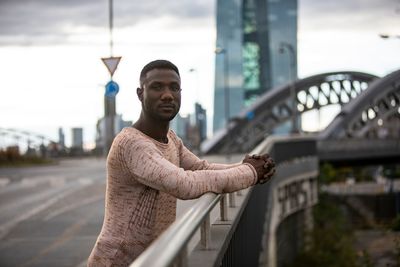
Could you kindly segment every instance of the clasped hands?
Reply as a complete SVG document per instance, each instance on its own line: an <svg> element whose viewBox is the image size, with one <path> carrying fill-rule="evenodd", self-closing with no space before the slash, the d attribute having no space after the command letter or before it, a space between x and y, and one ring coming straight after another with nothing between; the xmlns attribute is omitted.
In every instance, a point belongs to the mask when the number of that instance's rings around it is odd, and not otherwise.
<svg viewBox="0 0 400 267"><path fill-rule="evenodd" d="M258 179L258 183L262 184L270 180L270 179L275 173L275 163L273 159L267 154L261 155L256 154L254 155L246 155L244 159L243 158L243 163L247 163L252 165L255 169L257 173Z"/></svg>

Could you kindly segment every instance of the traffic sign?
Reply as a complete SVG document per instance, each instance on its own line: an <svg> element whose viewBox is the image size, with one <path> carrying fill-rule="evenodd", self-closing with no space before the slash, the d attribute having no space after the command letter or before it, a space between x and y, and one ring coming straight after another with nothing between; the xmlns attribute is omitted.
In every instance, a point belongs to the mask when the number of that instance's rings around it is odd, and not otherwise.
<svg viewBox="0 0 400 267"><path fill-rule="evenodd" d="M250 111L246 113L246 117L249 121L253 119L255 116L255 115L254 111Z"/></svg>
<svg viewBox="0 0 400 267"><path fill-rule="evenodd" d="M110 57L106 58L101 58L103 62L106 66L109 71L109 72L112 77L114 73L117 68L118 65L121 59L121 57Z"/></svg>
<svg viewBox="0 0 400 267"><path fill-rule="evenodd" d="M111 80L111 81L108 82L105 87L106 88L105 95L108 97L115 97L119 91L119 85L115 82Z"/></svg>

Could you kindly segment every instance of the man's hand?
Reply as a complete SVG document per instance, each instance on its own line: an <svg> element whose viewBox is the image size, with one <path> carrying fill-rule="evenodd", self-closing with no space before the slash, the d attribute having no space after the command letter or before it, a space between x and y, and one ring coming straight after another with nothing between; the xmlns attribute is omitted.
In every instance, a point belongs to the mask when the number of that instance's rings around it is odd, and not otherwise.
<svg viewBox="0 0 400 267"><path fill-rule="evenodd" d="M255 169L257 173L258 179L258 183L264 183L268 181L274 175L275 171L275 163L271 157L267 154L263 154L265 155L246 155L244 159L243 158L243 163L248 163L252 165Z"/></svg>

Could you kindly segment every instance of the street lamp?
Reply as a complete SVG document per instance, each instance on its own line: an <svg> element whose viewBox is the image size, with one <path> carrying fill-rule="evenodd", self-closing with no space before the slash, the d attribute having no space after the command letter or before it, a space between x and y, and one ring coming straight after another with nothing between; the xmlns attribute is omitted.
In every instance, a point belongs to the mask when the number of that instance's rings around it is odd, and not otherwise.
<svg viewBox="0 0 400 267"><path fill-rule="evenodd" d="M195 77L194 83L195 81L195 101L193 102L198 103L199 103L199 98L198 94L199 88L199 81L197 69L193 68L191 68L190 67L189 72L194 74L195 75L194 79Z"/></svg>
<svg viewBox="0 0 400 267"><path fill-rule="evenodd" d="M229 71L228 66L229 68L228 61L227 50L224 48L217 46L214 52L218 55L223 55L224 77L224 103L225 121L225 125L227 133L227 143L229 143L230 139L229 121L230 113L230 107L229 86ZM230 158L229 147L226 153L227 160L230 160Z"/></svg>
<svg viewBox="0 0 400 267"><path fill-rule="evenodd" d="M400 39L400 35L395 35L383 34L379 34L379 37L383 39Z"/></svg>
<svg viewBox="0 0 400 267"><path fill-rule="evenodd" d="M296 95L294 83L295 81L295 72L296 56L295 51L292 45L288 43L284 42L281 42L279 47L279 51L282 55L286 50L288 52L290 63L289 72L289 76L291 81L290 90L290 97L292 100L292 133L298 133L297 121L296 112L297 114L296 99Z"/></svg>

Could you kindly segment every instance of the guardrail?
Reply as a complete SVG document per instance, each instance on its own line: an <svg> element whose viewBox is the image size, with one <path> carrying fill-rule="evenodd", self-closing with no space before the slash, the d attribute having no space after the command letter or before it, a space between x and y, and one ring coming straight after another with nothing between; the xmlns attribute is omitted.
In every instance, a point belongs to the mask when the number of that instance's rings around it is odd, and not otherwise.
<svg viewBox="0 0 400 267"><path fill-rule="evenodd" d="M195 203L183 216L178 219L130 265L130 267L165 266L176 266L180 267L191 266L241 266L241 255L245 252L247 259L245 264L254 266L247 260L251 259L258 264L262 241L268 200L272 190L268 184L259 186L226 195L219 195L212 193L208 193L200 197ZM289 138L285 137L269 137L249 154L259 154L268 153L276 159L277 164L300 157L316 155L316 144L314 138L304 137ZM189 255L188 244L192 237L200 228L200 242ZM218 202L220 206L220 218L211 225L210 214ZM282 143L292 139L292 149L287 149ZM248 246L240 240L251 240L252 244ZM248 201L256 203L251 205L253 207L246 208ZM278 147L284 153L277 152ZM233 240L239 240L238 242L230 242ZM245 227L251 228L249 232Z"/></svg>

